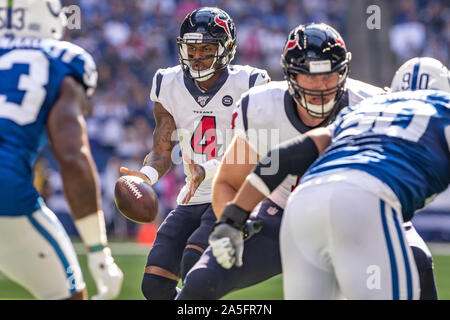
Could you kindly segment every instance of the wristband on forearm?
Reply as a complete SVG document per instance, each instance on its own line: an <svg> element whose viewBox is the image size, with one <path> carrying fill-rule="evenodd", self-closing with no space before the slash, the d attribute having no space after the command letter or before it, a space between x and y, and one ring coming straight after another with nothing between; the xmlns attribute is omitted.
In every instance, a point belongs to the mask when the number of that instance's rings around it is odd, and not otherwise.
<svg viewBox="0 0 450 320"><path fill-rule="evenodd" d="M154 168L150 166L145 166L140 169L140 172L146 175L150 180L153 186L158 180L159 178L159 174L158 171Z"/></svg>
<svg viewBox="0 0 450 320"><path fill-rule="evenodd" d="M100 251L107 246L107 240L106 229L103 211L99 210L101 211L96 212L80 219L76 219L74 223L80 236L80 237L84 244L90 252Z"/></svg>
<svg viewBox="0 0 450 320"><path fill-rule="evenodd" d="M225 209L219 221L219 223L226 223L234 227L239 230L243 230L246 222L250 214L250 212L245 210L234 204L230 202L229 202L225 208Z"/></svg>

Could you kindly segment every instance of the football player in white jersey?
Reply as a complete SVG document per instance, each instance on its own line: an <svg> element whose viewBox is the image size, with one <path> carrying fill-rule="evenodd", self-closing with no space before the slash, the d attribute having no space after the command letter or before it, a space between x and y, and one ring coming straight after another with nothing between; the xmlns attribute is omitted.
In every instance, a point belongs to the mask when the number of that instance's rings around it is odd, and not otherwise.
<svg viewBox="0 0 450 320"><path fill-rule="evenodd" d="M142 176L148 183L153 184L170 169L172 162L172 151L178 137L183 158L186 183L178 195L176 209L169 213L157 232L157 236L149 255L142 283L142 292L147 299L174 299L177 283L195 263L208 245L208 238L216 218L211 205L211 183L222 155L227 146L227 131L230 127L234 106L243 93L253 86L268 83L270 79L266 71L248 66L230 65L236 50L236 28L228 14L219 8L202 7L188 14L181 26L178 41L180 66L158 70L154 76L151 97L154 102L154 111L156 126L153 138L153 149L145 159L143 168L138 172L122 168L121 173Z"/></svg>
<svg viewBox="0 0 450 320"><path fill-rule="evenodd" d="M242 235L242 224L251 209L280 184L289 173L302 175L301 183L289 197L281 226L280 235L284 293L285 299L333 299L337 298L360 299L418 299L424 289L418 261L407 229L401 227L403 221L410 221L414 214L448 187L450 167L450 73L443 64L432 58L414 58L403 65L396 73L391 86L393 93L364 100L360 104L343 109L331 126L312 130L273 149L256 166L223 214L234 222L234 230ZM276 161L281 169L274 173L263 172Z"/></svg>
<svg viewBox="0 0 450 320"><path fill-rule="evenodd" d="M93 299L113 299L120 293L123 276L122 272L114 262L107 240L104 216L101 205L101 193L95 164L92 157L87 136L84 117L97 83L97 70L92 57L83 49L73 44L59 40L63 35L66 19L59 0L0 0L0 10L5 18L0 28L0 69L2 74L0 82L0 174L2 178L0 182L0 270L28 290L38 299L87 299L86 288L76 254L69 238L58 218L46 205L33 185L33 168L39 151L49 138L52 150L61 172L64 190L77 229L88 251L88 266L99 292L94 295Z"/></svg>
<svg viewBox="0 0 450 320"><path fill-rule="evenodd" d="M255 160L263 156L272 148L313 128L328 125L343 107L356 104L367 97L386 93L382 89L363 82L347 78L351 54L346 49L344 41L337 31L325 24L309 24L299 26L290 32L282 55L281 63L285 74L286 81L275 81L263 87L256 87L248 91L239 103L234 117L235 137L232 144L225 154L213 185L213 202L214 212L220 217L228 201L232 200L255 164ZM244 242L243 253L229 254L230 243L226 240L227 234L220 229L227 224L218 225L212 235L210 242L211 247L206 250L202 257L187 275L185 284L179 296L180 299L217 299L234 289L243 288L265 280L281 272L281 263L279 247L279 231L282 215L288 197L297 184L299 176L289 175L252 214L250 227L256 222L262 225L262 230ZM244 159L240 164L233 161L234 157ZM276 172L279 168L275 167L268 169ZM222 220L233 221L224 216ZM411 234L415 232L411 226Z"/></svg>

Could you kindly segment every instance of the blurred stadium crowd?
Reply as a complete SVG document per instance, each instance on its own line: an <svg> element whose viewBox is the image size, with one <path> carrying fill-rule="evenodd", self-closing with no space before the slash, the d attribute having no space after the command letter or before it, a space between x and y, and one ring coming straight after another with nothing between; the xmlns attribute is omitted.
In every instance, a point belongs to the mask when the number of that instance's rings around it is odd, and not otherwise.
<svg viewBox="0 0 450 320"><path fill-rule="evenodd" d="M215 6L225 9L233 19L237 28L237 54L233 63L261 67L268 70L273 80L282 80L282 75L279 60L287 32L300 23L315 22L325 22L337 28L345 39L349 28L347 19L350 1L342 0L309 1L303 0L250 0L244 1L222 0L81 0L77 1L63 0L64 5L78 5L81 9L81 30L67 30L65 40L78 44L92 54L96 61L99 73L99 85L95 95L93 113L87 120L91 146L100 174L103 193L103 201L109 236L121 238L135 237L140 226L123 218L116 210L113 198L115 180L119 177L119 167L123 165L131 169L139 169L145 156L152 149L152 134L154 122L149 94L153 76L156 70L178 64L176 40L181 22L187 13L200 6ZM450 48L450 9L444 5L444 0L402 0L396 2L390 34L391 48L396 55L399 64L413 56L424 55L433 56L448 65ZM36 171L36 182L49 206L58 216L70 234L75 232L70 220L69 210L62 194L62 183L49 150L44 150ZM160 215L158 222L175 206L176 195L184 182L182 166L176 166L154 186L159 195ZM409 39L409 47L397 47L398 38Z"/></svg>
<svg viewBox="0 0 450 320"><path fill-rule="evenodd" d="M395 2L393 18L393 25L390 30L390 42L392 51L395 53L398 65L411 58L417 56L429 56L438 59L448 66L450 59L450 5L449 1L441 0L401 0Z"/></svg>

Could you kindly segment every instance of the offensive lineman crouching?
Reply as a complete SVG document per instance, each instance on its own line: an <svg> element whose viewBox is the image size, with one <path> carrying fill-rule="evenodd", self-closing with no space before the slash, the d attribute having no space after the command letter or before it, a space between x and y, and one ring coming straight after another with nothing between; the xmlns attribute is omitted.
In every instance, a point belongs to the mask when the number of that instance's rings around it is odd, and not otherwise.
<svg viewBox="0 0 450 320"><path fill-rule="evenodd" d="M415 244L400 226L403 221L410 221L414 212L425 205L426 200L443 191L448 185L450 134L449 96L441 91L427 90L410 93L398 93L383 97L369 99L354 107L349 107L341 112L332 126L313 130L276 148L276 158L270 152L255 168L232 202L228 204L218 225L211 235L226 244L214 252L218 260L238 261L243 244L241 231L250 212L256 204L277 187L288 174L305 174L300 185L289 198L280 233L283 265L285 299L330 299L339 297L340 292L350 299L417 299L421 288L421 298L430 298L429 279L418 279L427 275L414 252L415 264L412 258ZM410 89L437 89L450 92L447 69L438 61L428 58L410 60L396 72L391 88L406 87ZM374 289L366 284L366 268L376 265L382 274L379 287ZM267 175L262 172L268 163L279 160L281 169L275 174ZM417 85L417 80L423 72L429 78L423 88ZM411 72L415 75L406 84L403 75ZM318 155L324 153L315 163Z"/></svg>
<svg viewBox="0 0 450 320"><path fill-rule="evenodd" d="M343 107L356 104L366 97L384 93L382 89L359 81L347 78L351 55L346 49L344 41L337 31L325 24L299 25L291 31L286 42L281 61L286 81L279 81L248 91L242 98L234 115L235 138L223 158L213 185L213 202L214 212L220 218L227 202L232 200L254 166L252 159L259 159L278 144L298 136L313 128L328 125ZM210 240L210 246L188 274L178 299L218 299L233 290L247 287L281 273L281 262L279 248L279 231L281 219L287 198L296 185L299 177L294 175L289 175L276 190L271 193L252 214L250 218L253 223L257 222L263 225L262 230L244 242L243 255L236 253L236 260L220 257L216 260L213 256L214 251L226 250L228 245L222 238L228 235L219 233L223 226L219 224ZM256 131L273 131L279 134L279 140L258 139L250 134ZM422 240L411 226L409 233L412 238L416 239L426 256L432 257ZM235 159L242 158L241 150L245 156L245 163L236 163Z"/></svg>

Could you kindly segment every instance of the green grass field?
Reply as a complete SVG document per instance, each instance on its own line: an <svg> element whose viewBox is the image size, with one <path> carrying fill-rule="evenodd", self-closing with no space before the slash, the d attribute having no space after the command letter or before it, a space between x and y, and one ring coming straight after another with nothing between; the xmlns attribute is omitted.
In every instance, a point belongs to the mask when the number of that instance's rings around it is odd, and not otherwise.
<svg viewBox="0 0 450 320"><path fill-rule="evenodd" d="M130 250L126 250L126 246L121 244L117 250L112 246L113 253L117 252L114 256L117 263L124 273L124 280L121 293L118 298L122 300L140 300L144 299L140 289L141 279L146 261L148 249L127 244ZM280 275L252 287L230 293L223 299L248 300L263 300L267 299L274 300L283 299L282 284L282 276ZM435 268L435 275L440 299L450 300L450 255L434 254ZM33 297L24 289L0 274L0 299L33 299ZM77 252L80 252L79 257L82 270L87 284L89 297L96 292L95 284L88 271L87 266L86 256L80 246L75 245Z"/></svg>

